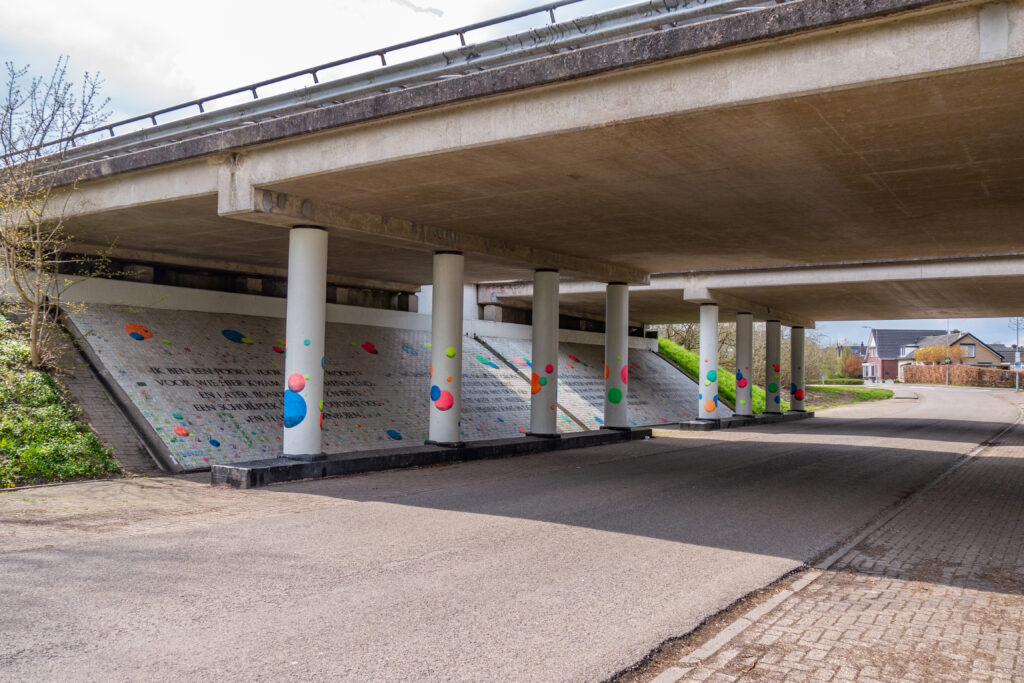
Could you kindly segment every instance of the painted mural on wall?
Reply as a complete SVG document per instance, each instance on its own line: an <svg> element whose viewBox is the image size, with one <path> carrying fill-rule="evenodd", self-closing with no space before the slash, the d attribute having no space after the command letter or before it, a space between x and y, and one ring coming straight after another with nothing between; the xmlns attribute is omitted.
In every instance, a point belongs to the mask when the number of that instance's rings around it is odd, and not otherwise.
<svg viewBox="0 0 1024 683"><path fill-rule="evenodd" d="M95 306L71 316L77 327L144 419L152 425L174 459L185 469L279 457L288 392L299 388L300 376L285 377L284 361L287 350L283 319L164 310ZM356 325L327 324L323 441L326 452L341 452L417 444L427 438L429 396L433 385L430 375L430 336L428 332ZM525 433L530 426L530 341L492 338L480 342L467 336L462 343L463 392L462 437L466 440L505 438ZM696 386L653 352L630 351L629 405L633 424L654 424L689 419L696 406ZM569 432L601 428L603 399L603 350L601 346L562 344L559 356L559 431ZM320 406L306 418L319 418Z"/></svg>
<svg viewBox="0 0 1024 683"><path fill-rule="evenodd" d="M649 350L629 349L627 397L631 425L640 426L686 421L697 417L698 391L696 384L655 353ZM604 347L597 345L561 343L559 347L558 388L559 404L588 429L602 428L605 384ZM530 361L530 340L485 337L483 341L522 370L528 376L534 375ZM733 412L721 404L716 414L721 418L730 417ZM620 373L625 376L627 371L620 369Z"/></svg>

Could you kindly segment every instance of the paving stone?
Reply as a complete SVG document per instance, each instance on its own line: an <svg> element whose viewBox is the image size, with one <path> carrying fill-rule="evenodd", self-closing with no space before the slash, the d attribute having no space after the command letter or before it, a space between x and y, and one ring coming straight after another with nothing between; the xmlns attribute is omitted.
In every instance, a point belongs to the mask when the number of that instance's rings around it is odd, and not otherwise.
<svg viewBox="0 0 1024 683"><path fill-rule="evenodd" d="M1024 426L1017 426L905 507L895 518L866 537L811 585L790 595L723 646L738 655L724 662L714 657L684 676L681 680L715 680L718 673L748 681L808 680L871 681L1024 681L1024 656L1020 634L1024 631Z"/></svg>

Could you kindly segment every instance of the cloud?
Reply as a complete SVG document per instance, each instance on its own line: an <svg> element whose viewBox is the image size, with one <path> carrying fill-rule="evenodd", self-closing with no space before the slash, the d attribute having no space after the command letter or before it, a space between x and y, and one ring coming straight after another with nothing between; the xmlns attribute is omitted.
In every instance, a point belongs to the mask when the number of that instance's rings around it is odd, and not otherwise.
<svg viewBox="0 0 1024 683"><path fill-rule="evenodd" d="M438 17L442 17L444 15L444 11L440 9L432 7L426 7L417 5L409 0L390 0L394 3L400 6L408 8L418 13L422 13L431 14Z"/></svg>

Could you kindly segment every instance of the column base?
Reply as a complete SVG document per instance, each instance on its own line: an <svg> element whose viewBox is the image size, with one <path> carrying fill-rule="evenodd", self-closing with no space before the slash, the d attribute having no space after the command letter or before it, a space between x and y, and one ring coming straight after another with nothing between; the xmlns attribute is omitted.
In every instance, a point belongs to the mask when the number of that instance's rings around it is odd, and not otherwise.
<svg viewBox="0 0 1024 683"><path fill-rule="evenodd" d="M283 457L287 459L305 462L315 462L325 460L327 459L327 455L323 453L316 454L283 454Z"/></svg>
<svg viewBox="0 0 1024 683"><path fill-rule="evenodd" d="M703 422L717 424L721 422L721 418L702 418L698 417L696 421Z"/></svg>
<svg viewBox="0 0 1024 683"><path fill-rule="evenodd" d="M634 427L630 426L626 426L622 427L605 425L600 428L607 430L620 431L632 431Z"/></svg>
<svg viewBox="0 0 1024 683"><path fill-rule="evenodd" d="M559 439L563 436L559 433L551 434L537 433L528 431L524 434L527 436L542 438L551 439Z"/></svg>
<svg viewBox="0 0 1024 683"><path fill-rule="evenodd" d="M791 409L787 412L792 413L803 413L808 412L804 409Z"/></svg>
<svg viewBox="0 0 1024 683"><path fill-rule="evenodd" d="M449 448L461 448L465 447L465 442L461 441L455 442L442 442L428 439L424 441L425 445L435 446Z"/></svg>

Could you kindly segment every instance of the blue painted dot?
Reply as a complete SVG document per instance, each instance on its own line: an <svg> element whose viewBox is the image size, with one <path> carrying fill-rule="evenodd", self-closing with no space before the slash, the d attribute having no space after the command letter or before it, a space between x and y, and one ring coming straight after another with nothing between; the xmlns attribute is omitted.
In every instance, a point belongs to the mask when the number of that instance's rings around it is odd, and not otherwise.
<svg viewBox="0 0 1024 683"><path fill-rule="evenodd" d="M295 392L288 390L284 391L284 424L286 428L295 427L303 421L307 413L307 406L305 401L302 396Z"/></svg>
<svg viewBox="0 0 1024 683"><path fill-rule="evenodd" d="M504 423L504 419L500 417L498 417L497 420L502 423Z"/></svg>
<svg viewBox="0 0 1024 683"><path fill-rule="evenodd" d="M774 402L778 404L781 402L779 395L774 397Z"/></svg>
<svg viewBox="0 0 1024 683"><path fill-rule="evenodd" d="M309 346L311 345L311 341L309 339L305 339L303 343L305 346Z"/></svg>
<svg viewBox="0 0 1024 683"><path fill-rule="evenodd" d="M414 349L406 345L402 345L402 350L406 353L414 356L418 355L418 352Z"/></svg>
<svg viewBox="0 0 1024 683"><path fill-rule="evenodd" d="M401 434L397 430L390 429L386 431L387 436L394 440L402 440L403 438Z"/></svg>
<svg viewBox="0 0 1024 683"><path fill-rule="evenodd" d="M210 445L216 448L219 448L221 444L218 440L214 439L210 439L209 442Z"/></svg>
<svg viewBox="0 0 1024 683"><path fill-rule="evenodd" d="M795 393L797 389L797 385L795 383L791 383L790 388L790 393Z"/></svg>
<svg viewBox="0 0 1024 683"><path fill-rule="evenodd" d="M143 335L137 332L132 332L128 334L132 339L137 340L143 340L145 339Z"/></svg>
<svg viewBox="0 0 1024 683"><path fill-rule="evenodd" d="M244 343L243 341L244 335L236 330L230 329L222 329L222 335L227 339L232 342L237 343Z"/></svg>
<svg viewBox="0 0 1024 683"><path fill-rule="evenodd" d="M439 386L433 385L430 391L430 397L432 401L436 401L440 398L441 394L441 390Z"/></svg>
<svg viewBox="0 0 1024 683"><path fill-rule="evenodd" d="M596 422L599 424L604 424L604 423L603 419L599 417L595 417Z"/></svg>

